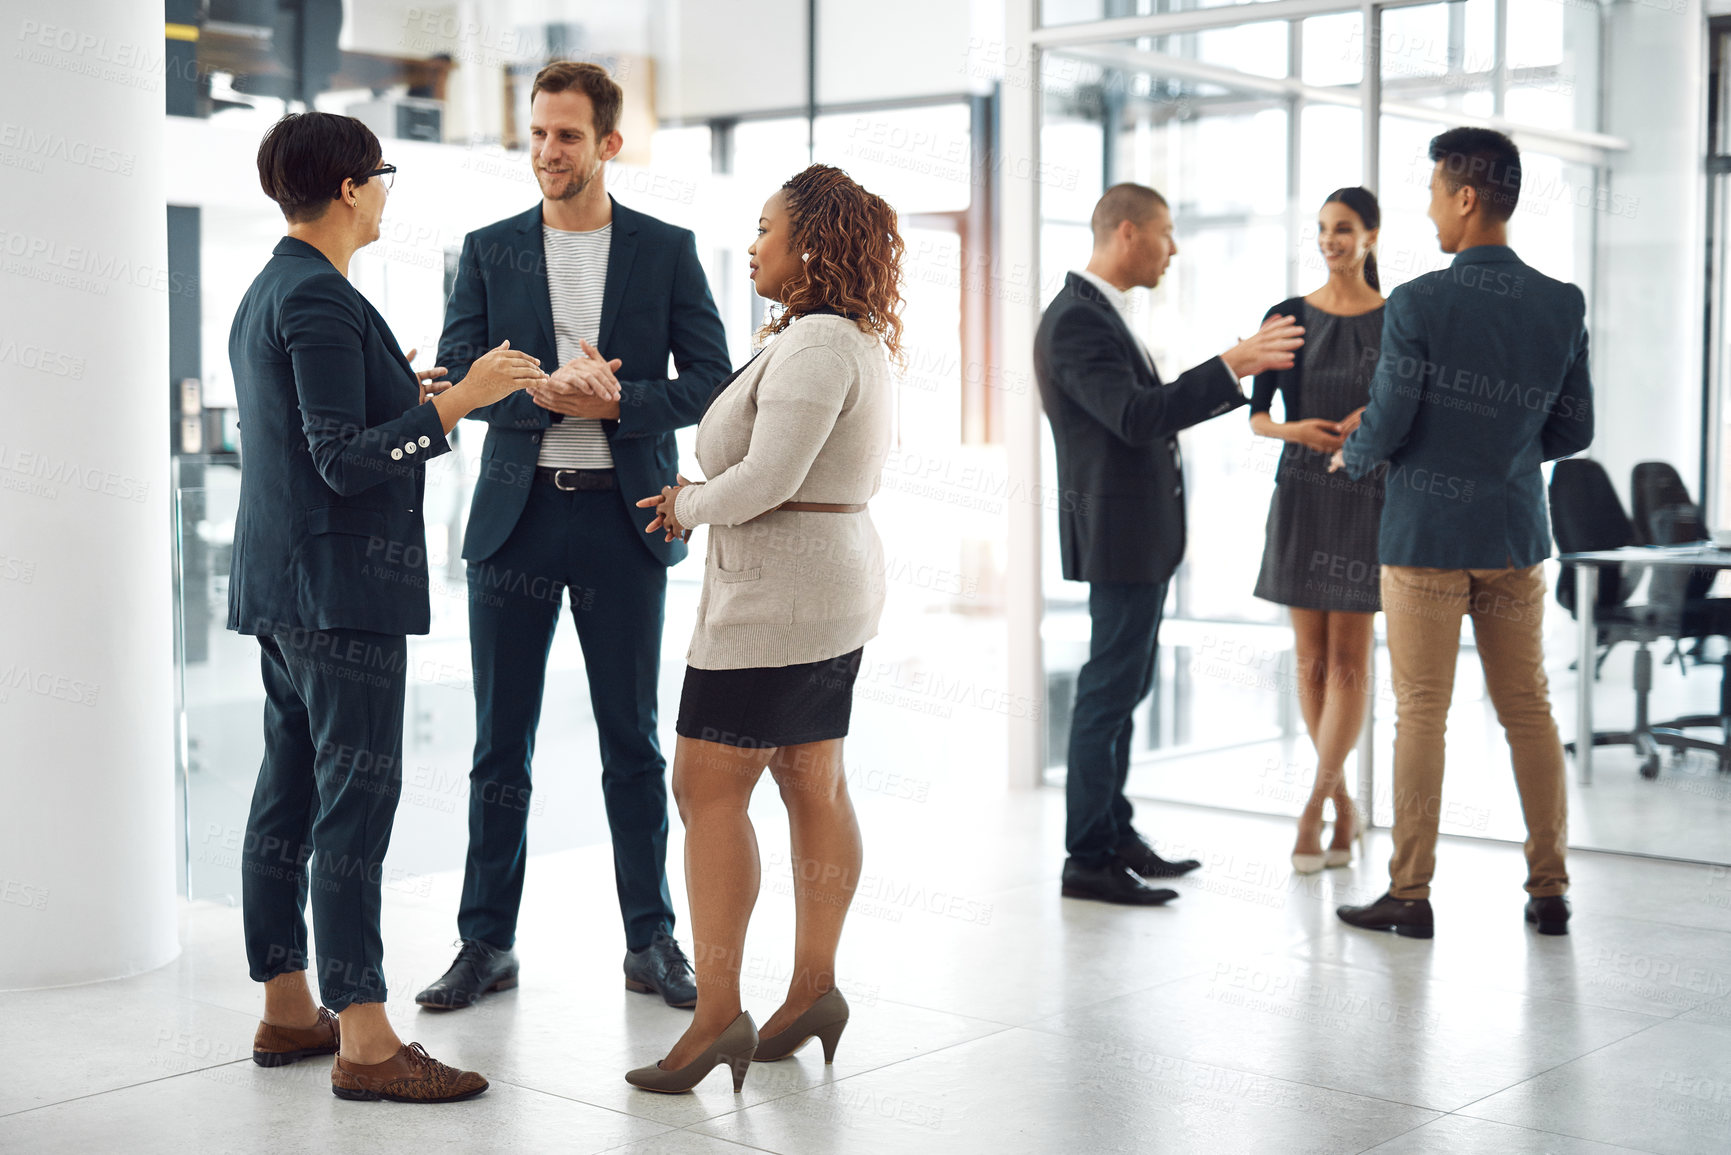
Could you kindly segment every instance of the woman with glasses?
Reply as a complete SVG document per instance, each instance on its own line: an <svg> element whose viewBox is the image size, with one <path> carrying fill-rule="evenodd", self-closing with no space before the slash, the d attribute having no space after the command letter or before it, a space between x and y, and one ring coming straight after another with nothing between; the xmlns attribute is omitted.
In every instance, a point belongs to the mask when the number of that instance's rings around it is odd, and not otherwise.
<svg viewBox="0 0 1731 1155"><path fill-rule="evenodd" d="M711 525L701 598L679 710L672 788L683 823L698 997L692 1025L663 1060L625 1076L635 1087L662 1092L687 1092L717 1065L728 1065L737 1091L751 1062L786 1059L815 1037L830 1062L850 1011L835 983L836 951L863 862L860 832L847 792L842 752L863 645L876 634L884 597L882 549L865 504L876 491L889 445L891 396L885 355L900 358L902 241L893 208L835 168L815 164L791 179L765 203L749 253L754 288L783 308L759 335L770 340L760 355L718 388L698 428L695 449L708 481L674 485L636 504L656 511L648 530L682 537L699 524ZM793 972L786 998L759 1031L741 1007L739 981L748 922L760 885L757 844L746 806L766 766L789 813L796 916Z"/></svg>
<svg viewBox="0 0 1731 1155"><path fill-rule="evenodd" d="M488 1088L484 1077L438 1063L418 1044L403 1045L386 1017L380 917L383 864L400 789L407 635L428 633L430 621L422 505L425 462L449 449L445 436L461 417L543 377L534 359L502 345L477 361L459 385L444 387L440 368L416 373L381 316L346 278L353 253L378 238L392 173L372 132L355 118L310 112L283 117L265 136L256 158L262 189L285 213L287 233L245 295L233 321L229 346L242 438L242 479L231 570L229 628L258 638L265 695L265 748L242 849L243 918L250 975L265 986L265 1009L253 1043L254 1061L268 1067L335 1052L331 1088L340 1098L443 1102L472 1097ZM322 1006L311 997L305 910L310 895Z"/></svg>

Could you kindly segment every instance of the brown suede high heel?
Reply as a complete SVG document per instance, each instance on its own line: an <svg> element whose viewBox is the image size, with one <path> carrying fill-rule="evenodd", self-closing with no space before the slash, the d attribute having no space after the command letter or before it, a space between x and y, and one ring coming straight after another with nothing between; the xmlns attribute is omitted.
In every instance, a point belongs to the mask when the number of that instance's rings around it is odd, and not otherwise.
<svg viewBox="0 0 1731 1155"><path fill-rule="evenodd" d="M753 1061L770 1062L790 1057L814 1037L818 1038L823 1047L825 1064L832 1063L839 1038L848 1023L850 1007L837 988L832 988L821 996L786 1029L769 1038L761 1040Z"/></svg>
<svg viewBox="0 0 1731 1155"><path fill-rule="evenodd" d="M741 1092L745 1076L759 1043L757 1031L749 1013L742 1012L711 1045L690 1062L677 1069L669 1070L657 1063L651 1066L635 1069L625 1074L626 1081L641 1089L663 1093L688 1093L718 1065L726 1064L732 1070L734 1093Z"/></svg>

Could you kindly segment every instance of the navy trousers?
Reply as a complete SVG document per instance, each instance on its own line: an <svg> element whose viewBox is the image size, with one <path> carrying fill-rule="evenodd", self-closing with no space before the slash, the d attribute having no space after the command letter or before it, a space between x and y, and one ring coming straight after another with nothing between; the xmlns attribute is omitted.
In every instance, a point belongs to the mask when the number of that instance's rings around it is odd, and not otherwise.
<svg viewBox="0 0 1731 1155"><path fill-rule="evenodd" d="M505 949L513 946L524 879L533 751L543 696L548 655L562 606L568 601L581 645L599 738L603 793L614 853L615 879L628 949L643 950L658 930L672 932L674 919L665 866L668 829L666 767L656 736L659 663L667 570L636 538L643 535L615 491L562 491L537 479L512 535L492 557L468 565L470 631L477 718L476 744L470 779L469 844L458 922L459 935Z"/></svg>
<svg viewBox="0 0 1731 1155"><path fill-rule="evenodd" d="M1158 631L1168 583L1096 582L1090 584L1089 606L1091 625L1089 658L1079 673L1071 722L1066 785L1066 849L1079 866L1098 867L1111 863L1116 845L1131 833L1132 806L1124 794L1130 761L1133 711L1153 688Z"/></svg>
<svg viewBox="0 0 1731 1155"><path fill-rule="evenodd" d="M259 639L266 700L264 714L265 753L256 785L242 850L243 923L250 977L259 982L308 967L305 910L310 892L321 1002L337 1012L354 1003L386 1002L379 917L384 863L401 786L402 732L406 684L406 639L402 636L346 630L287 629Z"/></svg>

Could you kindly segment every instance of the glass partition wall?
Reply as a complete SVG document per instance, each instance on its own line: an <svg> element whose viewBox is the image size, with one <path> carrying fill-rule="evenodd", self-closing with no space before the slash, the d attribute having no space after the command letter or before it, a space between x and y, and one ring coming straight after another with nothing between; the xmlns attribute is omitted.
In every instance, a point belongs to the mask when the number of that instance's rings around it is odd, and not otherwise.
<svg viewBox="0 0 1731 1155"><path fill-rule="evenodd" d="M974 135L990 123L989 98L962 93L938 99L796 116L768 115L655 127L644 166L612 165L606 182L620 201L693 230L736 366L748 359L766 308L745 274L763 199L812 159L842 166L897 209L906 243L905 371L895 373L895 445L873 508L885 546L891 597L861 683L848 768L856 788L914 804L940 789L972 790L972 775L994 774L1003 761L1002 621L1003 453L990 428L998 396L1028 395L1027 379L1005 380L972 318L972 236L993 189ZM258 646L224 628L240 458L231 453L181 460L175 491L177 686L187 894L196 899L239 901L241 841L263 747ZM388 864L388 886L429 897L433 875L462 867L475 718L462 542L485 429L463 421L453 436L453 452L428 463L426 498L431 631L409 639L402 792ZM527 156L493 147L392 140L386 147L401 167L381 242L356 253L352 275L422 366L430 364L462 232L534 202ZM598 747L582 653L573 628L562 621L555 633L535 751L535 794L523 802L537 854L606 842ZM202 282L207 393L231 388L226 339L235 304L280 231L281 215L241 181L202 206ZM701 551L670 572L659 686L663 750L668 752L703 568ZM256 115L235 109L198 125L170 120L183 151L223 174L244 173L274 107ZM684 473L698 477L689 427L678 433ZM917 773L905 766L908 743L932 757ZM589 608L572 596L570 614Z"/></svg>
<svg viewBox="0 0 1731 1155"><path fill-rule="evenodd" d="M1594 207L1600 168L1622 143L1597 133L1600 20L1597 9L1542 0L1488 0L1350 5L1319 0L1272 0L1228 6L1043 1L1031 42L1038 158L1044 170L1077 174L1063 188L1044 181L1038 191L1037 257L1044 302L1090 252L1089 215L1103 188L1123 180L1157 187L1172 206L1180 251L1156 292L1135 294L1135 327L1167 377L1222 351L1257 326L1268 307L1327 279L1317 248L1316 211L1332 189L1362 184L1378 194L1384 213L1378 251L1383 291L1446 263L1427 217L1430 138L1452 124L1484 124L1510 132L1523 148L1525 187L1515 236L1524 260L1593 294ZM1138 711L1130 791L1141 796L1296 816L1315 766L1294 693L1293 638L1284 609L1253 597L1279 442L1252 436L1242 409L1181 434L1189 524L1187 556L1169 588L1155 693ZM1039 532L1042 575L1036 630L1046 678L1045 781L1062 781L1074 682L1088 646L1087 587L1061 579L1055 510L1046 510ZM1519 839L1522 821L1505 755L1502 764L1450 767L1449 797L1474 800L1444 813L1444 831ZM1388 774L1393 713L1379 624L1371 721L1348 768L1349 780L1379 826L1393 820ZM1496 728L1466 629L1449 739L1495 747ZM1572 645L1566 615L1551 613L1560 714L1570 707ZM1050 434L1042 421L1039 445L1041 477L1056 477Z"/></svg>

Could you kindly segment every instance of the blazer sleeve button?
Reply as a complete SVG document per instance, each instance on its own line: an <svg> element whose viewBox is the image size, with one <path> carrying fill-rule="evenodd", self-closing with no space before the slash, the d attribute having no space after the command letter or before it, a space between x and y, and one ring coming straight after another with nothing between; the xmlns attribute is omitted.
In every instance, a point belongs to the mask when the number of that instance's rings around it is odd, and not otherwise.
<svg viewBox="0 0 1731 1155"><path fill-rule="evenodd" d="M403 456L403 450L393 448L391 451L391 458L394 460L400 460Z"/></svg>
<svg viewBox="0 0 1731 1155"><path fill-rule="evenodd" d="M404 451L410 454L414 454L417 450L418 447L414 441L405 442Z"/></svg>
<svg viewBox="0 0 1731 1155"><path fill-rule="evenodd" d="M419 446L423 448L430 446L430 439L426 434L419 437L418 442Z"/></svg>

